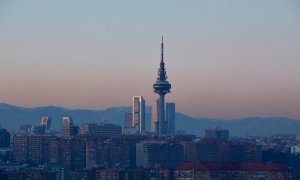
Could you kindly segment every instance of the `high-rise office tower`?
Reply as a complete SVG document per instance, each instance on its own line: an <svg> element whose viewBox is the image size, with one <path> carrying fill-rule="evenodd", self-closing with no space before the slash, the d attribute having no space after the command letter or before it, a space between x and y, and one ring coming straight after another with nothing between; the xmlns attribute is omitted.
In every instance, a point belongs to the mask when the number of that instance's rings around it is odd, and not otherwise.
<svg viewBox="0 0 300 180"><path fill-rule="evenodd" d="M145 129L145 101L142 96L133 96L132 103L132 125L140 134L144 133Z"/></svg>
<svg viewBox="0 0 300 180"><path fill-rule="evenodd" d="M167 122L165 119L165 115L164 106L165 102L164 96L168 93L170 93L171 85L167 80L167 78L164 60L164 51L163 40L162 38L161 49L161 59L160 66L158 70L158 76L156 82L153 84L154 92L158 94L159 96L158 115L159 113L158 124L158 134L159 136L168 134L167 133Z"/></svg>
<svg viewBox="0 0 300 180"><path fill-rule="evenodd" d="M70 117L63 117L63 125L73 125L73 119Z"/></svg>
<svg viewBox="0 0 300 180"><path fill-rule="evenodd" d="M51 118L49 117L42 117L41 122L41 126L42 126L46 127L44 128L48 130L49 129L50 129L51 122Z"/></svg>
<svg viewBox="0 0 300 180"><path fill-rule="evenodd" d="M158 124L158 100L156 100L152 103L152 107L151 122L151 132L155 133L156 135L158 132L158 126L157 128Z"/></svg>
<svg viewBox="0 0 300 180"><path fill-rule="evenodd" d="M166 103L166 120L168 124L168 128L167 133L170 134L174 134L175 132L175 103Z"/></svg>
<svg viewBox="0 0 300 180"><path fill-rule="evenodd" d="M61 128L61 134L63 137L67 137L67 138L77 135L75 134L79 134L79 127L74 125L73 122L72 118L70 117L63 117L63 124Z"/></svg>

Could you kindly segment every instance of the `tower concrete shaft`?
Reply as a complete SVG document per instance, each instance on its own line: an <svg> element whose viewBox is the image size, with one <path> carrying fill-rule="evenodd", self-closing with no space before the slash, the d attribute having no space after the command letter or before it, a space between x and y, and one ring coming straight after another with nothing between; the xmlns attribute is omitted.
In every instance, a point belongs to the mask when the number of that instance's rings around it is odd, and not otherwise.
<svg viewBox="0 0 300 180"><path fill-rule="evenodd" d="M158 134L159 136L168 134L167 133L167 123L165 120L165 107L164 109L165 104L165 100L164 96L168 93L170 93L171 85L167 80L167 78L164 60L164 48L163 39L162 37L161 48L161 59L160 66L158 70L158 76L156 81L153 85L154 91L155 94L156 92L159 96L158 114Z"/></svg>

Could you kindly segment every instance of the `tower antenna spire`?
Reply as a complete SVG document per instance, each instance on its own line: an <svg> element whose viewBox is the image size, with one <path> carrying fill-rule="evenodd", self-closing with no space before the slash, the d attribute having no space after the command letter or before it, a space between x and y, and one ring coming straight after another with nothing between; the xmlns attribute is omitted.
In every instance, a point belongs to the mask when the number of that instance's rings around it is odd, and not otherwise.
<svg viewBox="0 0 300 180"><path fill-rule="evenodd" d="M164 46L163 41L163 37L162 35L161 49L161 63L165 62L164 61Z"/></svg>

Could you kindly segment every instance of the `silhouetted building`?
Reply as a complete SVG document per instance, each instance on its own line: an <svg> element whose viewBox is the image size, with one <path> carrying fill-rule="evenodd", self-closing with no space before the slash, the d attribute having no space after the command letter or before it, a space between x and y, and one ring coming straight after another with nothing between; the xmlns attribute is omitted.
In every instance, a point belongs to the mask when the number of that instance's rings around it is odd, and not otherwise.
<svg viewBox="0 0 300 180"><path fill-rule="evenodd" d="M169 168L173 168L175 167L183 161L184 157L184 152L183 147L182 145L178 143L174 143L153 141L143 141L141 142L136 144L136 163L137 167L149 168L160 167Z"/></svg>
<svg viewBox="0 0 300 180"><path fill-rule="evenodd" d="M111 139L108 139L104 141L100 141L96 138L94 139L88 139L86 143L86 168L93 168L97 167L108 168L121 168L135 167L135 161L134 163L135 158L132 158L132 154L136 155L135 154L135 144L129 141L124 141L124 139L115 138Z"/></svg>
<svg viewBox="0 0 300 180"><path fill-rule="evenodd" d="M143 134L145 130L145 101L143 97L141 96L133 96L132 103L132 125L136 130L138 133Z"/></svg>
<svg viewBox="0 0 300 180"><path fill-rule="evenodd" d="M196 179L253 179L257 180L264 179L289 180L293 179L291 172L284 166L280 164L274 164L252 163L182 163L174 172L174 180L191 179L189 180Z"/></svg>
<svg viewBox="0 0 300 180"><path fill-rule="evenodd" d="M124 118L124 128L131 127L132 127L132 113L125 113Z"/></svg>
<svg viewBox="0 0 300 180"><path fill-rule="evenodd" d="M171 135L175 133L175 103L166 103L166 120L168 124L168 128L167 133Z"/></svg>
<svg viewBox="0 0 300 180"><path fill-rule="evenodd" d="M73 125L73 119L70 117L63 117L63 125Z"/></svg>
<svg viewBox="0 0 300 180"><path fill-rule="evenodd" d="M217 139L204 139L203 141L188 144L186 150L187 161L192 162L261 162L262 153L261 152L261 146L257 145L254 143L249 143L245 142L239 143L235 143L228 141Z"/></svg>
<svg viewBox="0 0 300 180"><path fill-rule="evenodd" d="M56 138L51 140L49 144L49 162L53 164L55 164L64 165L66 172L68 171L72 171L76 169L84 168L85 167L86 157L86 141L84 137L76 136L77 137L65 138Z"/></svg>
<svg viewBox="0 0 300 180"><path fill-rule="evenodd" d="M88 124L84 123L86 124L82 124L80 127L80 134L87 134L94 133L98 131L98 125L96 123L92 123Z"/></svg>
<svg viewBox="0 0 300 180"><path fill-rule="evenodd" d="M31 129L31 134L36 135L41 135L45 134L46 126L39 125L37 126L32 126Z"/></svg>
<svg viewBox="0 0 300 180"><path fill-rule="evenodd" d="M104 136L110 137L111 136L118 136L122 134L122 127L118 125L110 123L106 123L98 124L100 125L93 123L95 124L83 124L80 128L80 134L92 134Z"/></svg>
<svg viewBox="0 0 300 180"><path fill-rule="evenodd" d="M21 124L19 127L19 133L22 134L30 134L31 133L31 129L32 125L30 124Z"/></svg>
<svg viewBox="0 0 300 180"><path fill-rule="evenodd" d="M13 153L12 148L0 148L0 165L2 161L3 162L11 162L13 159Z"/></svg>
<svg viewBox="0 0 300 180"><path fill-rule="evenodd" d="M34 165L45 164L43 163L48 162L48 156L49 146L49 142L52 137L53 136L39 135L31 135L33 136L28 136L28 163Z"/></svg>
<svg viewBox="0 0 300 180"><path fill-rule="evenodd" d="M64 150L65 146L64 146L67 139L64 139L60 137L56 137L56 138L51 139L49 143L49 155L48 160L49 158L49 163L56 164L64 164L64 160L65 160L63 155L65 151Z"/></svg>
<svg viewBox="0 0 300 180"><path fill-rule="evenodd" d="M33 135L41 135L45 134L46 126L42 125L39 125L35 126L30 124L22 124L21 126L20 124L19 130L19 134L28 135L32 134Z"/></svg>
<svg viewBox="0 0 300 180"><path fill-rule="evenodd" d="M0 179L7 180L27 180L31 179L36 180L55 180L56 178L56 172L50 170L50 171L45 170L36 168L26 168L28 169L23 168L21 169L17 169L1 171L0 169Z"/></svg>
<svg viewBox="0 0 300 180"><path fill-rule="evenodd" d="M45 126L45 129L48 130L50 129L51 122L51 118L49 117L42 117L41 122L41 126Z"/></svg>
<svg viewBox="0 0 300 180"><path fill-rule="evenodd" d="M66 138L74 136L78 134L79 132L79 128L78 126L70 125L64 125L66 126L62 126L61 131L61 135Z"/></svg>
<svg viewBox="0 0 300 180"><path fill-rule="evenodd" d="M53 136L47 135L15 135L13 138L13 148L14 160L19 163L27 163L35 166L49 161L48 156L49 158L49 143Z"/></svg>
<svg viewBox="0 0 300 180"><path fill-rule="evenodd" d="M151 121L151 132L156 133L154 134L158 134L158 117L159 119L158 112L158 104L159 106L158 100L154 100L156 101L153 101L152 106Z"/></svg>
<svg viewBox="0 0 300 180"><path fill-rule="evenodd" d="M206 129L205 132L205 138L212 138L227 139L229 138L229 130L227 129L223 129L222 127L218 127L216 128Z"/></svg>
<svg viewBox="0 0 300 180"><path fill-rule="evenodd" d="M158 134L159 136L168 134L167 133L167 122L165 118L165 98L164 96L168 93L170 93L171 85L167 80L166 70L165 68L164 57L163 40L162 38L161 49L161 59L160 66L158 70L158 76L156 82L153 84L154 92L158 94L159 95L158 106L158 130Z"/></svg>
<svg viewBox="0 0 300 180"><path fill-rule="evenodd" d="M28 136L26 135L15 135L13 138L13 147L14 161L20 163L27 163L28 161L28 145L29 147L28 140Z"/></svg>
<svg viewBox="0 0 300 180"><path fill-rule="evenodd" d="M64 160L64 164L67 169L75 170L76 169L81 169L85 167L86 151L86 144L85 139L78 137L77 138L73 138L64 141L63 148L64 153L63 156Z"/></svg>
<svg viewBox="0 0 300 180"><path fill-rule="evenodd" d="M136 130L134 126L133 128L132 121L133 117L132 115L134 114L130 113L125 113L124 116L124 121L123 134L127 135L131 135L136 134Z"/></svg>
<svg viewBox="0 0 300 180"><path fill-rule="evenodd" d="M70 117L63 117L63 124L61 128L61 134L63 137L68 138L76 135L79 134L79 127L74 125L73 122L72 118Z"/></svg>
<svg viewBox="0 0 300 180"><path fill-rule="evenodd" d="M6 129L0 128L0 148L6 148L10 147L10 134Z"/></svg>
<svg viewBox="0 0 300 180"><path fill-rule="evenodd" d="M228 143L223 141L218 141L210 140L212 141L205 140L207 141L203 141L194 143L188 145L187 150L187 161L192 162L223 162L226 157L226 153L228 148Z"/></svg>
<svg viewBox="0 0 300 180"><path fill-rule="evenodd" d="M108 180L121 180L128 179L128 176L125 175L125 170L120 168L108 169L103 169L97 168L99 169L94 169L80 170L76 171L76 179L80 180L83 179L91 179Z"/></svg>
<svg viewBox="0 0 300 180"><path fill-rule="evenodd" d="M243 160L239 162L262 162L262 146L254 143L246 142L241 142L240 144L243 148L243 156L242 154ZM230 149L232 154L231 157L236 157L237 153L235 153L233 152L233 148L231 147Z"/></svg>
<svg viewBox="0 0 300 180"><path fill-rule="evenodd" d="M173 173L171 170L167 169L160 168L152 169L134 169L114 168L107 169L99 168L95 168L93 169L88 169L80 170L76 171L76 179L80 180L83 179L94 179L109 180L113 179L114 180L127 180L125 179L132 180L169 180L173 179Z"/></svg>

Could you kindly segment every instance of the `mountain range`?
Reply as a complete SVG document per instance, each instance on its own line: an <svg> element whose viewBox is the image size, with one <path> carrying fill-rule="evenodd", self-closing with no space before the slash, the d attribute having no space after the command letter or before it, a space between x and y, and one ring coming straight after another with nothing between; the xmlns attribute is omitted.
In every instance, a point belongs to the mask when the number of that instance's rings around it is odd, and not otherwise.
<svg viewBox="0 0 300 180"><path fill-rule="evenodd" d="M111 122L119 125L123 125L124 119L124 114L131 111L131 107L114 107L103 110L73 109L69 109L55 106L51 106L31 108L20 107L3 103L0 103L0 127L16 132L21 124L27 124L38 125L42 116L48 116L52 118L51 127L52 130L59 130L62 123L62 117L69 116L73 118L74 124L79 125L86 123L92 123ZM275 134L296 134L300 133L300 120L286 118L284 117L251 117L239 119L229 120L202 118L196 118L177 112L176 115L176 130L184 131L189 134L194 134L200 136L204 136L205 129L219 126L230 130L230 136L267 136ZM151 107L146 107L146 128L148 131L150 127L151 111Z"/></svg>

